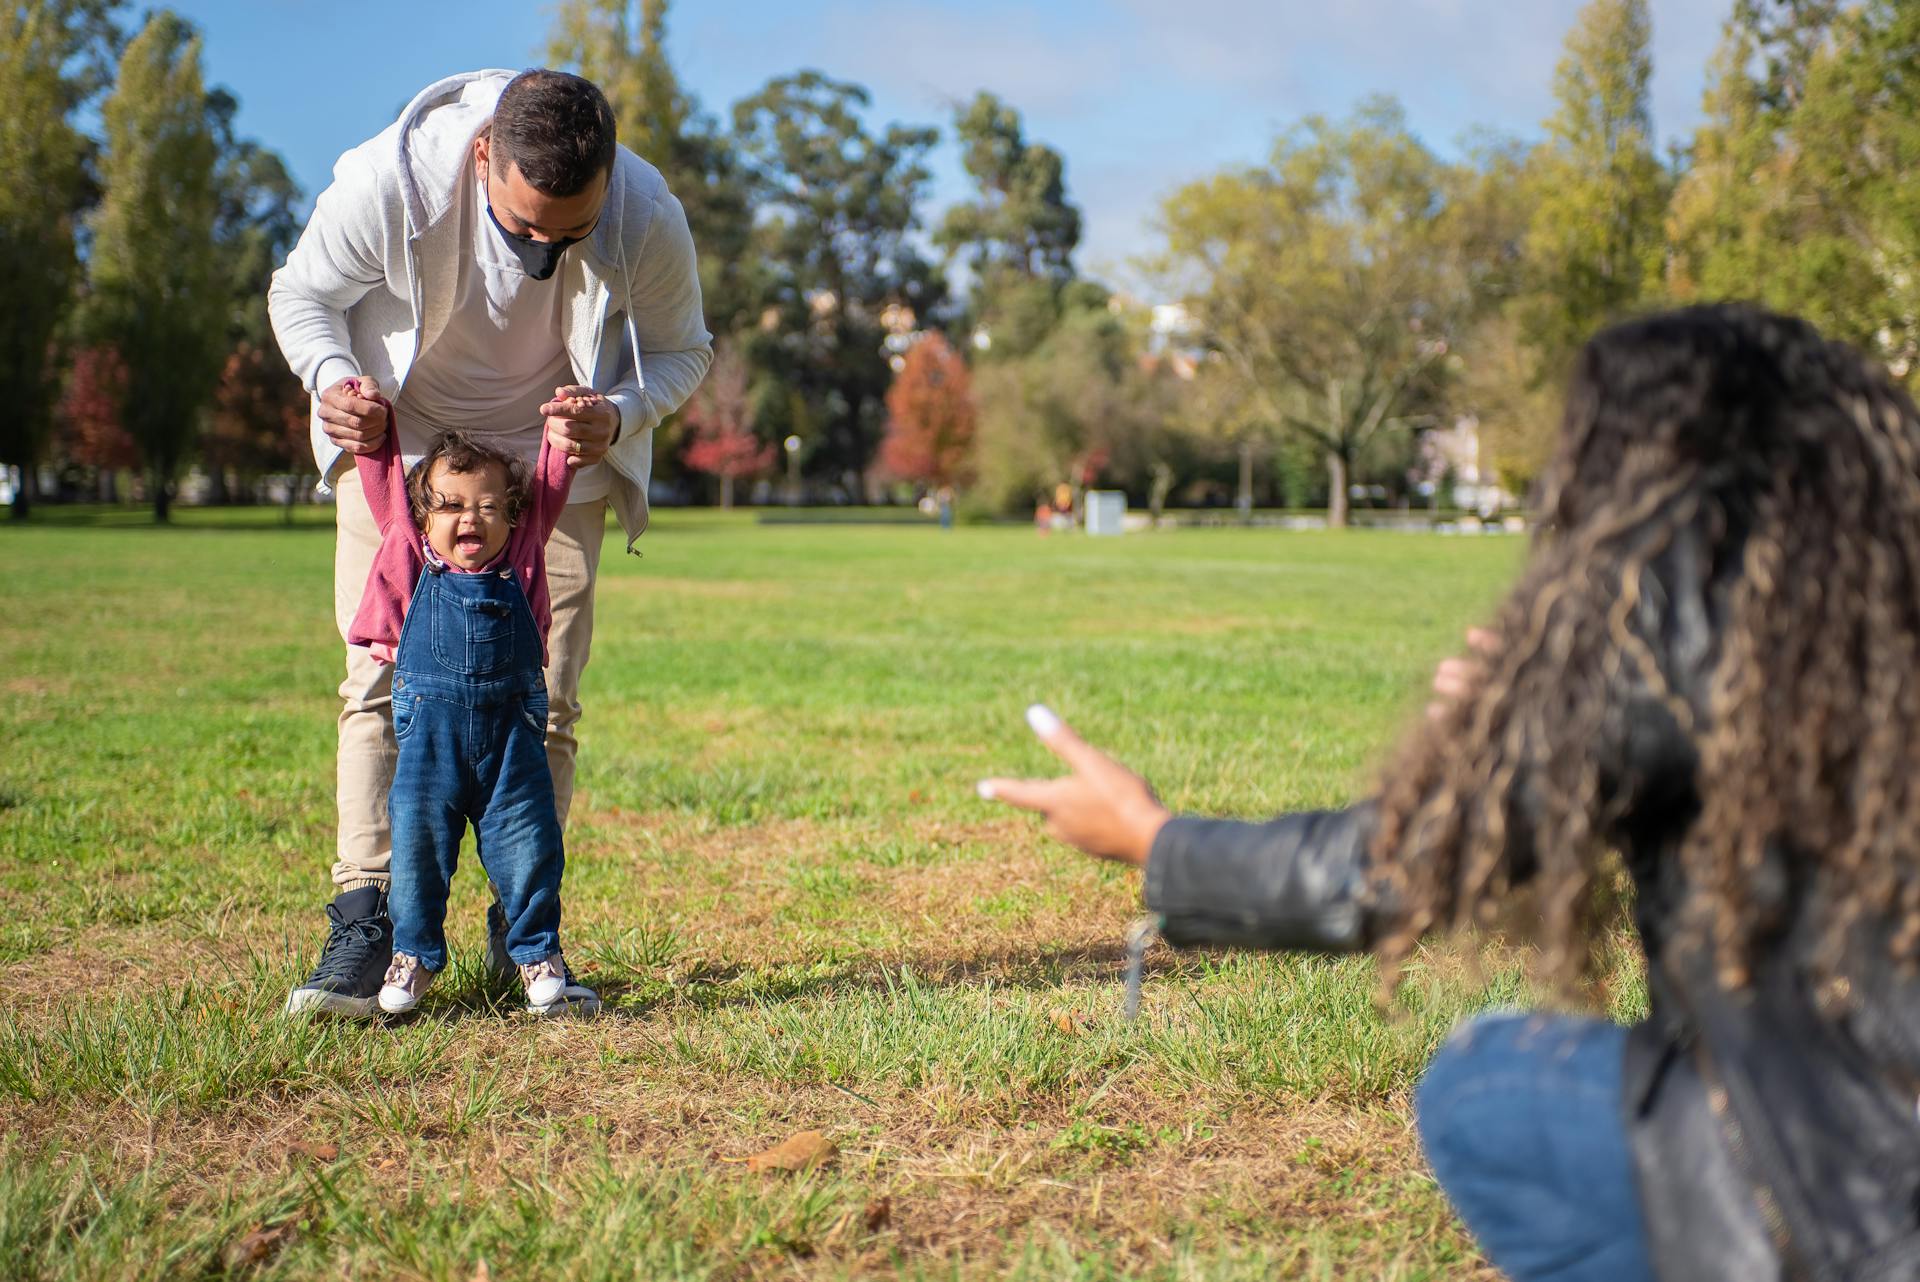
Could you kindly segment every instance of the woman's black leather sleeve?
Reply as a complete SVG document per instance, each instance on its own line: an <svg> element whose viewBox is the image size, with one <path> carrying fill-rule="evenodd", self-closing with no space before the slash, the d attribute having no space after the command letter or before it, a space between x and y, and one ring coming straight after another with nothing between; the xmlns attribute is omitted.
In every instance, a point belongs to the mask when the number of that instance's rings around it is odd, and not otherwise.
<svg viewBox="0 0 1920 1282"><path fill-rule="evenodd" d="M1368 853L1375 825L1375 804L1367 802L1342 810L1291 813L1262 824L1182 816L1171 819L1159 831L1146 864L1144 896L1148 909L1162 917L1162 936L1177 947L1201 944L1340 952L1368 950L1375 940L1378 916L1369 896Z"/></svg>

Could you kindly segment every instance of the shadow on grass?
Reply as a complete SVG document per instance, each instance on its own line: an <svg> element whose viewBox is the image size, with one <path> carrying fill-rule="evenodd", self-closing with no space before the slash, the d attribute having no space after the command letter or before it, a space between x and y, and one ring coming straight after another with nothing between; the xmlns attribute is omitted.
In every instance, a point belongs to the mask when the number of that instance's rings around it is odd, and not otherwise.
<svg viewBox="0 0 1920 1282"><path fill-rule="evenodd" d="M603 998L601 1018L638 1022L662 1007L680 1006L703 1012L739 1007L770 1007L833 993L888 992L908 988L940 990L981 986L1041 992L1085 982L1121 984L1126 950L1118 943L1064 948L1013 947L958 956L911 954L825 965L802 961L760 964L699 962L671 979L605 970L581 975ZM463 983L440 994L432 1013L463 1018L495 1018L522 1010L516 987ZM1204 954L1181 954L1162 948L1149 953L1143 969L1148 978L1198 978L1210 972L1214 963Z"/></svg>

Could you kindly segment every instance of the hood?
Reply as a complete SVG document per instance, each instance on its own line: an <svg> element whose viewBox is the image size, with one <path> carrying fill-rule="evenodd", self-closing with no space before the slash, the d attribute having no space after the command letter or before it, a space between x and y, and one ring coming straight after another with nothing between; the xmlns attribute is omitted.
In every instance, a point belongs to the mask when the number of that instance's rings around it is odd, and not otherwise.
<svg viewBox="0 0 1920 1282"><path fill-rule="evenodd" d="M501 68L450 75L421 91L401 113L398 121L397 144L410 234L417 234L444 216L470 172L467 161L473 139L490 120L501 92L516 73Z"/></svg>
<svg viewBox="0 0 1920 1282"><path fill-rule="evenodd" d="M500 94L518 72L505 69L487 69L451 75L422 90L402 111L398 119L397 142L410 236L417 235L440 220L451 209L462 184L471 172L468 163L472 141L491 120ZM626 188L637 160L624 146L617 149L607 199L598 224L583 246L604 265L625 267L625 247L620 238L626 215Z"/></svg>

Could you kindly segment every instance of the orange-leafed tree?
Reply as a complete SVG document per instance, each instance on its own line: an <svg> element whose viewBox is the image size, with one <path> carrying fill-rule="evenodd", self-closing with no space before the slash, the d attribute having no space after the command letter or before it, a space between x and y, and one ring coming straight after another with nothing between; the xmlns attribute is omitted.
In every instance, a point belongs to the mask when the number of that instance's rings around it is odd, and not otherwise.
<svg viewBox="0 0 1920 1282"><path fill-rule="evenodd" d="M933 486L959 485L969 478L976 419L968 369L962 357L937 333L930 333L912 346L886 396L889 417L880 457L886 470L903 479Z"/></svg>
<svg viewBox="0 0 1920 1282"><path fill-rule="evenodd" d="M774 446L761 442L753 431L754 407L749 388L745 363L732 343L718 343L708 376L690 400L683 416L687 431L681 459L688 469L717 477L721 485L721 509L733 507L734 480L763 473L774 461Z"/></svg>

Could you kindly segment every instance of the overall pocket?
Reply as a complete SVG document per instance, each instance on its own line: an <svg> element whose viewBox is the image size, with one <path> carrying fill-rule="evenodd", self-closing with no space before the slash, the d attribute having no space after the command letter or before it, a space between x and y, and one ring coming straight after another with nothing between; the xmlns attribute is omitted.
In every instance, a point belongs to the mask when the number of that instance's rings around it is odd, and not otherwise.
<svg viewBox="0 0 1920 1282"><path fill-rule="evenodd" d="M459 598L448 627L435 635L436 654L444 665L463 676L484 677L499 675L511 668L514 657L514 629L513 608L510 602L490 597Z"/></svg>
<svg viewBox="0 0 1920 1282"><path fill-rule="evenodd" d="M522 716L541 741L545 741L548 727L549 697L544 688L528 692L521 701Z"/></svg>

